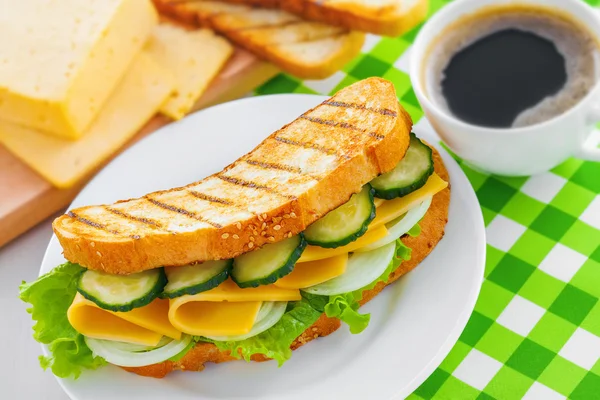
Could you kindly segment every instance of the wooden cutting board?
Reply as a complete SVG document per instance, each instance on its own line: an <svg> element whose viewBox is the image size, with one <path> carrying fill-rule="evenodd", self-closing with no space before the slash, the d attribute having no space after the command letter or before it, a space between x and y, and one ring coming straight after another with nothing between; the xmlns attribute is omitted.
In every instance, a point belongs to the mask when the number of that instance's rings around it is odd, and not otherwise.
<svg viewBox="0 0 600 400"><path fill-rule="evenodd" d="M0 145L0 247L59 210L67 206L93 175L89 176L74 187L67 189L57 189ZM260 61L246 51L236 50L232 57L195 106L196 110L241 97L272 77L278 72L276 68L270 64ZM140 131L121 151L130 146L137 141L170 122L165 116L157 115L146 124Z"/></svg>

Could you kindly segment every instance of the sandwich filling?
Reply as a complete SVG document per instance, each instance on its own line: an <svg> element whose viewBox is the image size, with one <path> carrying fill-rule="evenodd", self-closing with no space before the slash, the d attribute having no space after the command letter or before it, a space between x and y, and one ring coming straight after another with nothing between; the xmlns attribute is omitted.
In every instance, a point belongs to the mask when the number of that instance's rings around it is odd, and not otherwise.
<svg viewBox="0 0 600 400"><path fill-rule="evenodd" d="M434 172L432 150L411 134L410 146L403 160L391 171L376 178L351 197L348 202L328 213L300 234L259 248L230 260L208 261L187 266L159 268L125 276L110 275L71 263L61 265L33 282L21 285L21 298L33 305L29 310L37 322L33 329L35 339L48 345L50 355L39 358L43 367L50 368L59 377L78 377L82 370L96 368L107 362L124 367L139 367L182 358L197 342L209 342L234 356L248 359L257 353L276 360L281 365L291 357L291 344L324 313L345 322L352 333L361 333L369 324L369 316L358 311L363 292L389 279L391 273L404 261L410 259L411 250L399 239L405 235L416 236L420 233L419 222L427 213L434 195L449 185Z"/></svg>

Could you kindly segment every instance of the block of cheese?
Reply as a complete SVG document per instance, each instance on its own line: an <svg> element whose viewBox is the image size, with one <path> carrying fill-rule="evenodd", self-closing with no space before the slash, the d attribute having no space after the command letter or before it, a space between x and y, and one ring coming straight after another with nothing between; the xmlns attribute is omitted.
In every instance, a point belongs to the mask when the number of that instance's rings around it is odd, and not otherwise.
<svg viewBox="0 0 600 400"><path fill-rule="evenodd" d="M174 119L180 119L188 113L229 58L233 51L233 46L225 39L215 35L211 30L197 30L191 31L168 23L164 23L155 27L145 49L154 59L158 63L166 69L172 72L175 78L175 89L168 100L163 104L160 110L163 114Z"/></svg>
<svg viewBox="0 0 600 400"><path fill-rule="evenodd" d="M111 93L116 87L135 56L140 51L158 20L157 14L150 0L0 0L0 30L4 39L0 41L0 119L6 120L60 136L73 139L80 137L100 111Z"/></svg>
<svg viewBox="0 0 600 400"><path fill-rule="evenodd" d="M331 258L306 262L300 262L295 265L293 271L289 274L277 280L274 285L284 288L296 288L300 289L319 284L341 275L345 272L348 260L348 254L344 253Z"/></svg>
<svg viewBox="0 0 600 400"><path fill-rule="evenodd" d="M174 303L171 299L171 305L169 311L169 319L176 328L188 334L202 336L220 336L239 335L247 333L251 330L254 323L259 312L262 302L258 301L238 302L198 302L192 301L180 303Z"/></svg>
<svg viewBox="0 0 600 400"><path fill-rule="evenodd" d="M137 317L137 322L141 321L146 327L141 326L122 317L128 313L118 313L101 309L94 303L84 298L78 292L67 312L67 318L75 330L82 334L93 338L120 341L152 346L157 345L165 332L169 332L171 337L179 338L180 334L170 323L168 319L168 300L157 300L166 302L166 306L154 302L149 305L139 309ZM158 328L161 332L146 328L149 326Z"/></svg>
<svg viewBox="0 0 600 400"><path fill-rule="evenodd" d="M69 187L91 172L129 140L157 111L173 89L172 75L160 67L146 54L140 53L115 91L110 97L101 113L82 138L76 141L70 141L47 135L35 130L0 120L0 141L13 153L52 184L62 188Z"/></svg>

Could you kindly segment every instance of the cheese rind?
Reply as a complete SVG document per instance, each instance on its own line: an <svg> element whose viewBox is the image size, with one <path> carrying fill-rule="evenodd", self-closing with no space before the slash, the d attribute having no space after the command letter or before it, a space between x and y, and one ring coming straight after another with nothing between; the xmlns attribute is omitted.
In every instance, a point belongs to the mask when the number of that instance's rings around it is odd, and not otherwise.
<svg viewBox="0 0 600 400"><path fill-rule="evenodd" d="M134 58L138 54L159 18L150 0L0 0L0 20L3 36L11 40L0 40L0 118L62 137L73 139L80 137L99 113L111 93L115 89Z"/></svg>
<svg viewBox="0 0 600 400"><path fill-rule="evenodd" d="M69 187L91 172L122 146L153 116L172 90L173 84L171 76L159 66L146 54L140 53L136 58L117 89L111 96L99 117L80 140L74 142L50 136L34 130L0 120L0 142L18 157L52 184L61 188Z"/></svg>
<svg viewBox="0 0 600 400"><path fill-rule="evenodd" d="M345 272L348 260L348 254L344 253L331 258L306 262L300 262L295 265L294 269L291 273L276 281L274 285L284 288L304 288L318 284L334 278L341 275Z"/></svg>
<svg viewBox="0 0 600 400"><path fill-rule="evenodd" d="M198 30L190 31L180 27L168 24L162 24L155 27L145 49L159 65L172 72L175 79L175 89L171 95L161 107L160 112L174 119L180 119L188 113L233 52L233 47L228 41L208 30Z"/></svg>
<svg viewBox="0 0 600 400"><path fill-rule="evenodd" d="M203 336L219 336L240 335L250 332L260 309L262 302L258 301L240 302L199 302L195 301L181 302L175 302L171 299L171 304L169 312L169 319L174 326L187 334Z"/></svg>
<svg viewBox="0 0 600 400"><path fill-rule="evenodd" d="M81 294L77 293L72 303L67 312L67 317L72 327L78 332L91 338L120 341L151 346L156 346L162 337L162 334L142 327L119 317L112 312L101 309L94 303L84 298Z"/></svg>

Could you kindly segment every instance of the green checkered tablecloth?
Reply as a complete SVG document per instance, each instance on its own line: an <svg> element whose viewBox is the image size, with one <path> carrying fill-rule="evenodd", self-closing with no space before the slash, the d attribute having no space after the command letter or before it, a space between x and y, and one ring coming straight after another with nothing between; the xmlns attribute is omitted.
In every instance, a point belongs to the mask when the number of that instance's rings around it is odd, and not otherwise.
<svg viewBox="0 0 600 400"><path fill-rule="evenodd" d="M600 399L600 164L571 159L549 172L528 178L506 178L481 174L463 165L463 169L477 194L483 212L488 239L485 278L477 304L465 330L448 356L429 378L411 395L408 399L535 399L546 400L570 398L578 400ZM258 94L283 93L309 93L330 94L347 85L370 76L381 76L394 82L401 103L418 123L423 114L412 89L407 71L410 48L420 26L399 38L385 38L369 35L361 55L334 76L322 81L300 81L282 73L256 90ZM448 2L443 0L430 0L430 14ZM594 5L600 5L600 0L589 0Z"/></svg>

